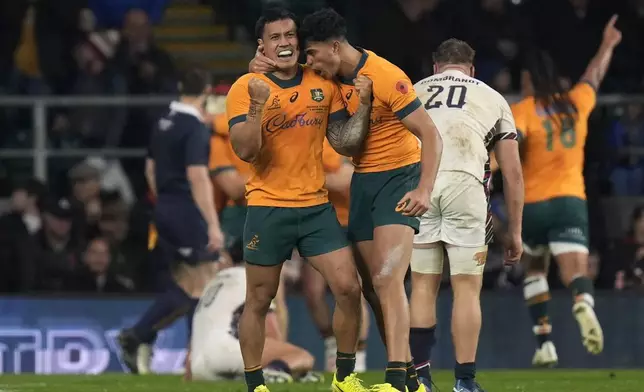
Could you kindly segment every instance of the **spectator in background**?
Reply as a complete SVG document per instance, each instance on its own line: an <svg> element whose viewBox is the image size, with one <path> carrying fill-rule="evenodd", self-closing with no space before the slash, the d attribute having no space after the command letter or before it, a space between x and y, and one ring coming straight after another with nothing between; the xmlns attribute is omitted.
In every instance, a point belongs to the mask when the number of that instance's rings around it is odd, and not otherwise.
<svg viewBox="0 0 644 392"><path fill-rule="evenodd" d="M33 178L15 187L11 196L11 211L0 218L0 292L7 293L14 293L34 290L35 276L36 244L33 235L42 228L41 204L46 194L46 186Z"/></svg>
<svg viewBox="0 0 644 392"><path fill-rule="evenodd" d="M35 8L32 4L26 11L22 20L20 41L14 53L14 57L15 69L13 73L13 81L12 92L16 93L37 94L46 94L48 90L43 82L38 53L38 46L36 41L35 28Z"/></svg>
<svg viewBox="0 0 644 392"><path fill-rule="evenodd" d="M88 9L86 0L66 0L62 1L35 1L35 22L34 26L37 46L37 54L41 71L47 84L55 94L69 94L73 85L76 72L76 67L73 57L73 50L85 37L87 33L93 29L95 23L93 13Z"/></svg>
<svg viewBox="0 0 644 392"><path fill-rule="evenodd" d="M162 49L156 45L153 39L149 18L145 11L140 9L134 9L127 12L122 29L122 39L116 51L115 60L119 70L125 74L131 94L171 93L177 90L177 82L175 68L170 56Z"/></svg>
<svg viewBox="0 0 644 392"><path fill-rule="evenodd" d="M617 249L617 259L618 269L615 278L615 288L619 290L631 288L644 289L644 206L640 206L633 211L630 231Z"/></svg>
<svg viewBox="0 0 644 392"><path fill-rule="evenodd" d="M24 16L29 5L26 1L0 1L0 23L2 34L0 41L0 90L7 91L14 68L14 54L21 38Z"/></svg>
<svg viewBox="0 0 644 392"><path fill-rule="evenodd" d="M478 0L479 4L475 6L473 15L471 16L472 22L476 27L473 39L477 54L476 69L476 77L484 81L504 88L503 93L507 92L511 87L511 76L506 66L511 65L518 71L519 65L517 59L519 51L520 40L524 40L520 33L526 30L525 22L521 16L509 3L504 0Z"/></svg>
<svg viewBox="0 0 644 392"><path fill-rule="evenodd" d="M51 199L46 202L43 215L43 226L35 235L38 250L36 266L38 274L37 287L42 290L53 291L59 291L64 289L64 284L69 280L69 275L77 265L78 252L81 245L76 236L72 235L73 210L69 199L62 198L57 200Z"/></svg>
<svg viewBox="0 0 644 392"><path fill-rule="evenodd" d="M101 215L101 207L100 192L101 188L100 181L100 172L97 168L85 161L83 161L72 168L68 174L71 184L71 189L72 193L71 198L76 213L75 220L84 227L80 230L86 231L96 226Z"/></svg>
<svg viewBox="0 0 644 392"><path fill-rule="evenodd" d="M121 28L126 15L131 9L139 9L145 11L153 25L159 23L162 19L165 9L170 0L88 0L89 8L93 11L97 18L97 24L103 28Z"/></svg>
<svg viewBox="0 0 644 392"><path fill-rule="evenodd" d="M129 279L113 272L111 269L111 255L109 243L105 238L99 237L95 237L89 241L81 257L82 262L77 265L67 278L63 288L67 291L90 293L121 293L133 291L134 287L133 282Z"/></svg>
<svg viewBox="0 0 644 392"><path fill-rule="evenodd" d="M145 264L145 260L147 256L147 249L145 240L139 237L134 236L130 236L130 212L128 206L117 191L112 192L102 192L102 212L101 217L98 223L98 233L103 239L107 241L111 249L112 271L120 275L134 279L135 281L141 279L144 273Z"/></svg>
<svg viewBox="0 0 644 392"><path fill-rule="evenodd" d="M136 198L132 185L119 160L115 159L105 160L107 159L96 157L86 158L84 163L93 167L100 172L100 188L104 190L113 191L117 192L122 199L129 205L134 205ZM142 177L140 173L133 174L137 177Z"/></svg>
<svg viewBox="0 0 644 392"><path fill-rule="evenodd" d="M615 149L617 153L617 162L611 176L611 180L614 194L621 196L631 196L642 195L644 192L644 155L637 153L632 153L628 148L640 148L644 149L644 109L642 105L636 103L627 105L625 113L613 126L610 136L612 145Z"/></svg>
<svg viewBox="0 0 644 392"><path fill-rule="evenodd" d="M136 9L128 12L126 16L122 32L122 39L115 56L115 61L119 71L125 75L129 93L134 95L141 94L175 94L178 87L175 68L172 60L168 54L155 44L147 15L144 10ZM147 147L151 128L166 108L166 106L143 108L139 107L129 111L126 127L121 143L121 147L136 148ZM123 162L124 169L129 173L136 173L136 178L143 171L143 167L132 163ZM130 177L134 179L134 175Z"/></svg>
<svg viewBox="0 0 644 392"><path fill-rule="evenodd" d="M82 43L76 48L75 57L79 71L72 93L80 95L127 95L127 86L125 80L110 61L115 53L120 37L118 31L112 31L97 32L90 34L87 40ZM127 108L123 106L90 106L88 107L78 107L71 110L70 119L72 131L82 138L84 147L115 147L119 144L127 116Z"/></svg>

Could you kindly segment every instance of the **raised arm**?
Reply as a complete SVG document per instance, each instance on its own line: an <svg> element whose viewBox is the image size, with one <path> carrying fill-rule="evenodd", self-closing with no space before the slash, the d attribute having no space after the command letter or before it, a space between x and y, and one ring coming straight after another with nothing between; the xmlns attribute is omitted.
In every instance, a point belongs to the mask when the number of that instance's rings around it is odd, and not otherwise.
<svg viewBox="0 0 644 392"><path fill-rule="evenodd" d="M354 86L360 97L360 104L355 114L347 119L346 115L334 120L332 115L329 120L329 124L327 128L327 138L331 146L340 154L345 156L352 157L360 154L367 134L369 130L371 109L372 105L372 81L368 78L364 76L360 76L354 80ZM340 103L343 107L341 96L338 92ZM336 113L347 113L343 110Z"/></svg>
<svg viewBox="0 0 644 392"><path fill-rule="evenodd" d="M595 90L598 89L606 74L612 59L614 48L620 43L622 36L621 32L615 27L617 19L617 15L613 15L605 27L603 34L603 39L599 49L588 65L581 79L581 80L590 83Z"/></svg>
<svg viewBox="0 0 644 392"><path fill-rule="evenodd" d="M262 142L261 122L265 104L270 94L270 88L268 84L260 79L256 78L251 78L248 83L247 91L240 91L245 89L243 85L235 83L231 89L227 101L227 114L229 119L230 135L230 140L235 154L241 159L246 162L253 162L261 150Z"/></svg>

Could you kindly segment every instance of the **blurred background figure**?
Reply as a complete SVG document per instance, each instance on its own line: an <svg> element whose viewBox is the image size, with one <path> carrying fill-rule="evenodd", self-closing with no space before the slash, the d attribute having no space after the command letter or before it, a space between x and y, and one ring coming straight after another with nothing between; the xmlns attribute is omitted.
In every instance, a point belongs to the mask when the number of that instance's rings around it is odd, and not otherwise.
<svg viewBox="0 0 644 392"><path fill-rule="evenodd" d="M624 115L619 119L615 121L610 134L610 138L617 157L616 166L613 170L611 177L611 181L614 194L621 196L640 196L644 194L644 157L632 154L632 149L644 149L644 107L640 104L628 104L626 108Z"/></svg>
<svg viewBox="0 0 644 392"><path fill-rule="evenodd" d="M616 261L617 267L617 272L615 276L615 288L619 290L636 290L640 291L644 290L644 206L639 206L633 211L631 221L631 226L627 235L617 249L618 253Z"/></svg>
<svg viewBox="0 0 644 392"><path fill-rule="evenodd" d="M10 209L8 213L0 217L0 292L10 293L29 292L35 289L37 244L34 237L41 229L43 225L42 209L44 200L47 196L47 188L41 181L31 179L14 187L10 201Z"/></svg>
<svg viewBox="0 0 644 392"><path fill-rule="evenodd" d="M112 269L112 255L109 242L105 238L99 237L91 238L81 256L81 262L74 268L65 285L65 289L71 292L94 293L124 293L134 291L134 285L132 281L122 276L115 273Z"/></svg>

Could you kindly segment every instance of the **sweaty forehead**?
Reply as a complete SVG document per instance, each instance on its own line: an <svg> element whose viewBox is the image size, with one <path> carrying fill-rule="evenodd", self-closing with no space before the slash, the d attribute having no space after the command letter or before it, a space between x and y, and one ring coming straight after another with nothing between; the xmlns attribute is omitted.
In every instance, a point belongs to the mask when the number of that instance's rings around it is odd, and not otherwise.
<svg viewBox="0 0 644 392"><path fill-rule="evenodd" d="M291 19L284 19L272 22L266 24L264 28L264 34L267 38L275 34L282 34L290 32L294 32L296 30L296 26L295 22Z"/></svg>

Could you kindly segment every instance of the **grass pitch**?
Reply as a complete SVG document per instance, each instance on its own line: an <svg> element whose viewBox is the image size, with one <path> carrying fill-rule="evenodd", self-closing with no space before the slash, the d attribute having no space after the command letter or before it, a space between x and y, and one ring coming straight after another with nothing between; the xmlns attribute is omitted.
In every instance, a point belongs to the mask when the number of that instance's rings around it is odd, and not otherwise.
<svg viewBox="0 0 644 392"><path fill-rule="evenodd" d="M0 392L219 392L246 392L245 386L238 382L215 383L199 382L185 382L178 376L135 376L124 374L106 374L93 376L23 375L0 375ZM487 392L633 392L644 390L644 371L610 370L584 370L574 371L552 370L542 371L481 371L477 378ZM295 392L330 391L329 375L325 384L297 384L268 386L272 392ZM434 374L435 381L442 392L451 392L453 384L452 373L447 371L441 371ZM367 385L382 382L383 376L382 372L369 372L362 377Z"/></svg>

